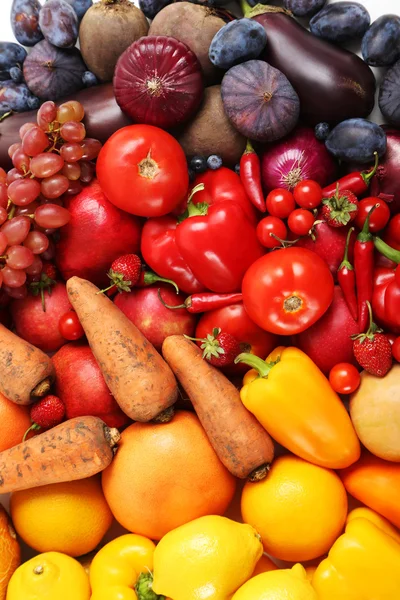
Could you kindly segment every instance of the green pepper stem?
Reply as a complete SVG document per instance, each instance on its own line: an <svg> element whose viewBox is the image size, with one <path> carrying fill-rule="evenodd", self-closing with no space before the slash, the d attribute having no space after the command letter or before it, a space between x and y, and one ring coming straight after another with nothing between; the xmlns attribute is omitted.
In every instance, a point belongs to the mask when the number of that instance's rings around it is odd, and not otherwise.
<svg viewBox="0 0 400 600"><path fill-rule="evenodd" d="M371 180L376 173L379 165L379 157L377 152L374 152L375 160L374 166L371 171L361 173L361 176L364 181L364 183L368 186Z"/></svg>
<svg viewBox="0 0 400 600"><path fill-rule="evenodd" d="M353 267L348 258L349 245L350 243L351 236L354 231L354 227L351 227L348 232L346 240L345 250L343 259L341 264L340 265L338 270L345 268L350 269L348 270L353 270Z"/></svg>
<svg viewBox="0 0 400 600"><path fill-rule="evenodd" d="M369 211L364 223L363 227L361 231L357 236L357 240L361 242L368 242L373 240L373 237L369 230L370 217L375 210L375 209L379 207L379 203L377 203Z"/></svg>
<svg viewBox="0 0 400 600"><path fill-rule="evenodd" d="M246 146L245 150L243 154L245 155L250 154L255 154L255 151L253 146L250 140L247 140Z"/></svg>
<svg viewBox="0 0 400 600"><path fill-rule="evenodd" d="M254 369L258 372L260 377L267 378L269 374L275 363L267 363L259 357L250 353L241 353L235 358L234 362L235 364L242 363L246 364Z"/></svg>
<svg viewBox="0 0 400 600"><path fill-rule="evenodd" d="M400 264L400 251L395 249L390 246L379 237L374 235L373 239L375 247L381 254L390 260L396 263L396 264Z"/></svg>
<svg viewBox="0 0 400 600"><path fill-rule="evenodd" d="M161 296L161 289L159 288L158 287L157 294L160 301L163 305L165 307L172 310L179 309L186 309L187 307L185 303L177 305L170 305L165 302Z"/></svg>
<svg viewBox="0 0 400 600"><path fill-rule="evenodd" d="M145 271L145 273L143 277L144 282L146 285L150 285L156 282L162 282L170 284L175 288L177 294L179 294L179 288L177 284L172 280L164 278L159 276L155 273L151 271Z"/></svg>

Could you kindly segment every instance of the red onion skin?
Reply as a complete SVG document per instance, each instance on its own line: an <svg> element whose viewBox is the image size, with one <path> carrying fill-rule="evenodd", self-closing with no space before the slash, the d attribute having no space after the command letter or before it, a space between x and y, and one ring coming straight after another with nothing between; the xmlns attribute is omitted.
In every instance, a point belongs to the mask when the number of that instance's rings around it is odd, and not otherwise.
<svg viewBox="0 0 400 600"><path fill-rule="evenodd" d="M284 188L292 190L298 181L309 179L316 181L323 187L334 181L336 174L336 164L334 159L327 150L324 143L316 140L313 128L299 127L283 140L265 147L261 157L262 181L265 194L276 188Z"/></svg>

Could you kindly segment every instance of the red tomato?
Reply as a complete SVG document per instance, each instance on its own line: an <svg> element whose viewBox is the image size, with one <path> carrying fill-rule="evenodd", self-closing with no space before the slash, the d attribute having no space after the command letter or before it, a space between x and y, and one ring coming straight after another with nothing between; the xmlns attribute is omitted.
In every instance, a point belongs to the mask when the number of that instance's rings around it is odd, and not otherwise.
<svg viewBox="0 0 400 600"><path fill-rule="evenodd" d="M333 299L334 283L332 275L326 263L314 252L298 247L290 247L271 252L261 257L252 264L245 274L242 285L243 302L246 310L252 320L265 330L278 335L295 335L305 330L318 320L328 309Z"/></svg>
<svg viewBox="0 0 400 600"><path fill-rule="evenodd" d="M180 204L187 194L189 179L186 159L183 150L176 140L168 133L159 128L147 125L132 125L120 129L111 136L100 151L96 168L98 180L107 198L118 208L135 215L145 217L156 217L168 214Z"/></svg>
<svg viewBox="0 0 400 600"><path fill-rule="evenodd" d="M288 222L288 226L290 230L294 234L299 236L303 236L307 235L310 231L314 223L315 219L313 213L308 210L300 208L295 210L289 215Z"/></svg>
<svg viewBox="0 0 400 600"><path fill-rule="evenodd" d="M59 322L59 331L62 337L67 340L72 341L77 340L83 337L85 333L80 323L79 319L77 315L74 311L69 311L60 317Z"/></svg>
<svg viewBox="0 0 400 600"><path fill-rule="evenodd" d="M378 205L370 216L369 226L369 230L374 233L382 230L387 224L390 218L390 210L386 202L377 197L369 197L360 201L358 207L358 211L355 221L358 228L362 229L366 219L373 206Z"/></svg>
<svg viewBox="0 0 400 600"><path fill-rule="evenodd" d="M276 188L269 193L266 199L266 204L267 212L272 216L277 217L282 219L287 218L290 214L295 208L295 202L293 194L288 190L284 188Z"/></svg>
<svg viewBox="0 0 400 600"><path fill-rule="evenodd" d="M397 362L400 362L400 337L397 337L392 346L392 354L394 358Z"/></svg>
<svg viewBox="0 0 400 600"><path fill-rule="evenodd" d="M307 209L311 209L315 208L321 204L323 195L321 186L316 182L312 180L303 180L298 183L295 187L293 193L295 201L300 207Z"/></svg>
<svg viewBox="0 0 400 600"><path fill-rule="evenodd" d="M356 367L349 363L339 363L332 368L329 374L329 381L334 391L340 394L351 394L360 386L360 375Z"/></svg>
<svg viewBox="0 0 400 600"><path fill-rule="evenodd" d="M256 230L257 237L259 241L264 247L272 249L281 245L281 240L285 240L287 235L287 229L285 223L279 218L272 216L267 216L258 223Z"/></svg>
<svg viewBox="0 0 400 600"><path fill-rule="evenodd" d="M395 214L389 222L387 229L385 233L385 234L389 239L397 244L400 244L400 214Z"/></svg>

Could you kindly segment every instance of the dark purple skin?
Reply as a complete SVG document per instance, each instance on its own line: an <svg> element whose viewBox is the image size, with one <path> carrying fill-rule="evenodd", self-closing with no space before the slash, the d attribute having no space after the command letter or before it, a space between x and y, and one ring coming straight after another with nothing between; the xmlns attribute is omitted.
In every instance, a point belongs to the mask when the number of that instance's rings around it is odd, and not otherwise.
<svg viewBox="0 0 400 600"><path fill-rule="evenodd" d="M151 125L166 129L174 127L188 120L197 110L201 102L204 87L201 66L194 53L183 43L171 37L163 36L146 36L131 44L118 60L115 70L113 83L116 100L121 108L134 122Z"/></svg>
<svg viewBox="0 0 400 600"><path fill-rule="evenodd" d="M383 115L387 122L397 127L400 127L400 60L398 60L386 73L381 83L379 93L379 107Z"/></svg>
<svg viewBox="0 0 400 600"><path fill-rule="evenodd" d="M62 48L70 48L75 45L78 37L78 17L75 11L71 5L63 0L47 0L40 12L39 17L39 23L41 30L47 41L56 46Z"/></svg>
<svg viewBox="0 0 400 600"><path fill-rule="evenodd" d="M43 36L39 26L39 14L41 7L41 5L38 0L14 0L11 9L11 24L14 35L18 42L24 46L32 47L43 38Z"/></svg>
<svg viewBox="0 0 400 600"><path fill-rule="evenodd" d="M83 121L86 128L87 137L98 139L103 143L117 130L132 123L128 117L124 115L115 100L112 83L109 83L86 89L79 92L71 96L60 99L57 104L70 100L76 100L83 104L85 111L85 117ZM18 113L9 116L0 123L0 166L7 169L12 167L11 160L8 154L8 148L19 139L19 130L22 125L29 122L36 122L37 111L28 111L30 112Z"/></svg>
<svg viewBox="0 0 400 600"><path fill-rule="evenodd" d="M260 60L251 60L231 68L224 76L221 86L221 95L225 112L235 128L246 137L259 142L269 142L280 139L290 132L297 125L300 109L299 98L286 76L277 69Z"/></svg>
<svg viewBox="0 0 400 600"><path fill-rule="evenodd" d="M65 49L56 48L45 40L43 40L36 45L26 59L23 66L24 77L27 84L32 93L44 100L55 100L65 95L73 94L83 88L82 75L87 69L82 59L80 52L77 48Z"/></svg>
<svg viewBox="0 0 400 600"><path fill-rule="evenodd" d="M267 12L254 17L267 30L268 44L262 58L287 76L300 98L302 120L313 126L321 122L334 124L353 117L366 118L374 108L375 78L371 70L361 58L350 52L314 36L292 17L281 12Z"/></svg>

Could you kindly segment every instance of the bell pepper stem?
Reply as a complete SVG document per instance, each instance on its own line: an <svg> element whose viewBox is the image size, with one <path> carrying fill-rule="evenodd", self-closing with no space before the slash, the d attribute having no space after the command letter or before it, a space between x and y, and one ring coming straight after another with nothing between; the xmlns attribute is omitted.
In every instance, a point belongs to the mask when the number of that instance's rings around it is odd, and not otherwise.
<svg viewBox="0 0 400 600"><path fill-rule="evenodd" d="M259 357L250 353L241 353L234 360L235 364L242 363L246 364L254 369L258 372L260 377L267 378L272 368L274 367L276 363L267 363Z"/></svg>
<svg viewBox="0 0 400 600"><path fill-rule="evenodd" d="M379 157L377 152L374 152L375 161L374 166L372 169L366 172L361 172L361 176L364 181L364 183L368 186L372 178L373 178L377 171L377 169L379 165Z"/></svg>
<svg viewBox="0 0 400 600"><path fill-rule="evenodd" d="M390 246L379 237L374 235L373 241L376 249L384 256L397 264L400 264L400 251L395 249Z"/></svg>

